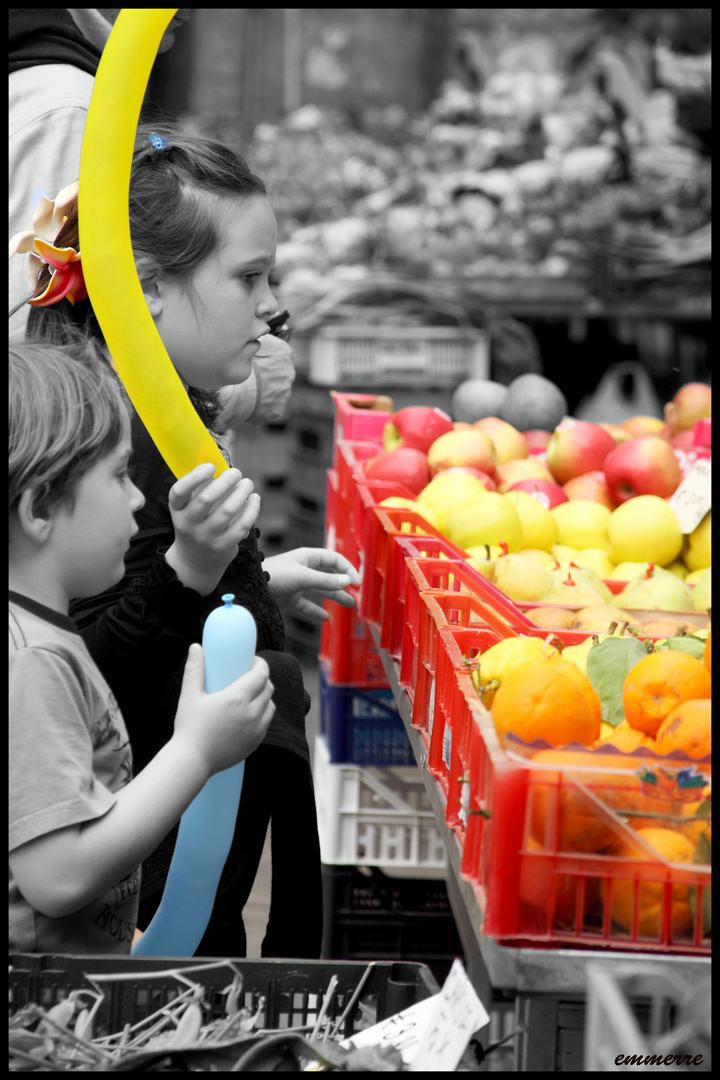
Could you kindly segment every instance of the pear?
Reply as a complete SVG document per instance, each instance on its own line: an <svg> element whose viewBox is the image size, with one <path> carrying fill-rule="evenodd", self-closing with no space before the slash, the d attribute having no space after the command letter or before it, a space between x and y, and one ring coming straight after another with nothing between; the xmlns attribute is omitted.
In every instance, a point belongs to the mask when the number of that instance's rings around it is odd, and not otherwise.
<svg viewBox="0 0 720 1080"><path fill-rule="evenodd" d="M650 562L633 562L625 561L616 565L612 571L607 577L607 580L611 580L629 582L645 574L650 568Z"/></svg>
<svg viewBox="0 0 720 1080"><path fill-rule="evenodd" d="M532 560L547 570L551 570L555 569L557 565L557 561L551 553L542 549L532 548L524 548L517 553L524 557Z"/></svg>
<svg viewBox="0 0 720 1080"><path fill-rule="evenodd" d="M533 561L517 554L508 554L497 559L495 563L494 584L511 599L526 602L539 600L552 583L551 573Z"/></svg>
<svg viewBox="0 0 720 1080"><path fill-rule="evenodd" d="M641 634L653 637L670 637L677 636L679 630L686 634L691 633L697 629L694 624L683 619L679 616L673 616L669 614L661 614L641 620Z"/></svg>
<svg viewBox="0 0 720 1080"><path fill-rule="evenodd" d="M705 570L695 585L693 592L694 604L694 610L703 611L711 606L711 565L705 569Z"/></svg>
<svg viewBox="0 0 720 1080"><path fill-rule="evenodd" d="M571 563L567 568L576 584L588 584L595 588L604 603L610 604L613 600L613 594L609 588L602 580L595 571L589 568L579 566L573 566ZM563 574L564 577L568 575Z"/></svg>
<svg viewBox="0 0 720 1080"><path fill-rule="evenodd" d="M677 576L656 566L648 575L644 575L630 582L621 593L614 598L618 607L626 608L668 611L681 610L692 610L694 602L692 590Z"/></svg>
<svg viewBox="0 0 720 1080"><path fill-rule="evenodd" d="M553 582L542 597L546 604L567 604L573 607L585 607L589 604L606 604L607 600L590 580L582 577L584 571L566 568L559 570L552 570L551 575ZM603 585L603 589L607 589L607 585Z"/></svg>
<svg viewBox="0 0 720 1080"><path fill-rule="evenodd" d="M467 564L492 582L494 578L495 568L497 556L502 550L488 545L481 545L468 550Z"/></svg>
<svg viewBox="0 0 720 1080"><path fill-rule="evenodd" d="M570 625L570 629L579 630L604 634L608 632L610 624L614 622L619 627L626 623L631 629L639 630L641 623L629 613L616 607L594 605L582 609L574 613L574 617Z"/></svg>
<svg viewBox="0 0 720 1080"><path fill-rule="evenodd" d="M567 608L555 607L548 605L542 607L534 608L526 611L525 613L530 620L536 625L543 628L554 629L563 629L570 628L575 613Z"/></svg>

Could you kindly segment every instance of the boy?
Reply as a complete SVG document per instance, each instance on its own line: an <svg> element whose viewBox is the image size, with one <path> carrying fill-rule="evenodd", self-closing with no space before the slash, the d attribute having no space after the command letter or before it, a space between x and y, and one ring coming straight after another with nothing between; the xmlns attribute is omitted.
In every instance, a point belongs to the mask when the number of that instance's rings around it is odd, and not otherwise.
<svg viewBox="0 0 720 1080"><path fill-rule="evenodd" d="M128 478L127 465L131 450L129 416L119 387L107 363L56 346L30 343L10 346L9 563L10 601L10 836L9 945L12 952L130 953L137 913L140 863L172 828L211 775L241 761L260 744L274 711L266 661L256 656L252 669L223 691L208 696L203 691L204 663L200 645L191 645L172 737L136 778L132 778L132 755L124 722L114 698L68 614L70 599L102 592L124 576L123 558L135 529L134 514L143 504L143 496ZM176 484L183 503L192 498L193 473ZM229 480L212 480L221 493L228 490Z"/></svg>

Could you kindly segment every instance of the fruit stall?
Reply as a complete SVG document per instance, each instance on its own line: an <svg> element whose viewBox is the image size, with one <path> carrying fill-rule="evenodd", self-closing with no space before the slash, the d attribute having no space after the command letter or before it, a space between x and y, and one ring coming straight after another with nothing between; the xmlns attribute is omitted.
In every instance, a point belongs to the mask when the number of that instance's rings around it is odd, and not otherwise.
<svg viewBox="0 0 720 1080"><path fill-rule="evenodd" d="M697 1005L688 1024L688 994L708 984L711 949L711 810L710 389L703 384L686 384L666 406L664 416L594 424L565 416L562 401L550 430L521 429L503 419L504 401L465 412L462 421L429 403L395 410L389 397L336 391L332 467L327 471L326 540L363 573L354 612L328 603L321 644L323 727L314 755L323 861L446 867L447 889L469 975L488 1012L511 1000L512 1069L615 1068L608 1056L687 1044L709 1064L707 1016ZM385 787L374 815L338 797L331 815L333 773L385 773L411 762L426 797L422 814ZM354 700L346 710L335 705L340 694ZM674 1037L680 1014L688 1026Z"/></svg>

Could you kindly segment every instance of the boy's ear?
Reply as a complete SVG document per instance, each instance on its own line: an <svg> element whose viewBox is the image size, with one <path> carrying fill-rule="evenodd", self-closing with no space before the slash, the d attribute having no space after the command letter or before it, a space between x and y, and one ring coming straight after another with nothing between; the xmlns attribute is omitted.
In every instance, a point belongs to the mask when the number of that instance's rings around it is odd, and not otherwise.
<svg viewBox="0 0 720 1080"><path fill-rule="evenodd" d="M35 511L34 505L36 492L31 487L23 491L20 497L17 508L18 521L23 532L27 537L39 544L44 543L49 536L52 528L52 517L49 513L46 517L39 516Z"/></svg>

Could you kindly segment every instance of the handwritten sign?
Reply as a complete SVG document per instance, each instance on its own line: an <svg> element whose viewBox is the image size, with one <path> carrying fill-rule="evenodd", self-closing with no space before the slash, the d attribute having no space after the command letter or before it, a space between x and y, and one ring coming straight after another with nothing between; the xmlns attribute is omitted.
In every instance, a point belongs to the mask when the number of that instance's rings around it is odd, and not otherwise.
<svg viewBox="0 0 720 1080"><path fill-rule="evenodd" d="M455 1070L473 1034L489 1023L490 1017L477 996L460 960L456 959L439 995L435 995L436 1007L429 1021L424 1028L422 1038L410 1064L410 1071L442 1072Z"/></svg>
<svg viewBox="0 0 720 1080"><path fill-rule="evenodd" d="M414 1056L427 1024L431 1019L435 1011L439 995L434 995L369 1028L356 1033L340 1044L343 1048L380 1047L392 1046L401 1054L404 1064L409 1065Z"/></svg>
<svg viewBox="0 0 720 1080"><path fill-rule="evenodd" d="M681 483L669 500L669 504L676 513L683 533L689 534L698 526L711 507L711 459L702 459L697 461L692 469Z"/></svg>

